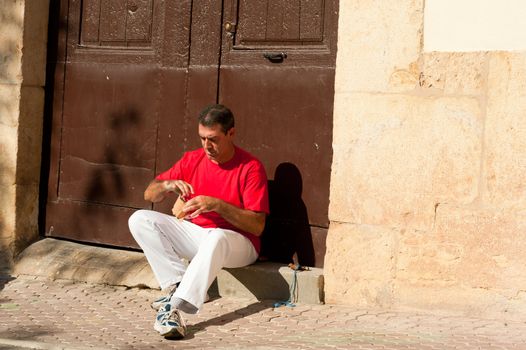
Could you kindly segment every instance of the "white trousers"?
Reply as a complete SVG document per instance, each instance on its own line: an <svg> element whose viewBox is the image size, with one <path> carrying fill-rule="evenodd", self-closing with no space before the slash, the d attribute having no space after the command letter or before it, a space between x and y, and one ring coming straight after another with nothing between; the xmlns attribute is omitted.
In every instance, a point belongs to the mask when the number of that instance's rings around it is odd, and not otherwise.
<svg viewBox="0 0 526 350"><path fill-rule="evenodd" d="M217 228L203 228L185 220L179 220L173 216L149 210L138 210L129 218L129 228L134 238L143 251L161 288L165 288L180 282L173 298L179 298L193 305L198 310L203 306L207 291L219 272L223 267L232 268L246 266L256 261L257 253L249 239L235 231ZM182 259L191 261L188 266Z"/></svg>

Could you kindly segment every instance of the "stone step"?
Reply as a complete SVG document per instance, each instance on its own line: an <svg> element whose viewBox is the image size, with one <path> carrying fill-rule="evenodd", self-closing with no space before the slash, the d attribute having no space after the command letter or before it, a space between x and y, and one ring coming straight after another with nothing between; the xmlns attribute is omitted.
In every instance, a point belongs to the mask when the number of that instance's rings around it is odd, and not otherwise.
<svg viewBox="0 0 526 350"><path fill-rule="evenodd" d="M323 291L324 285L323 270L319 268L311 268L307 271L300 271L296 272L292 269L279 263L269 262L258 262L243 268L227 269L223 269L219 274L215 284L211 286L210 294L213 295L217 289L217 294L222 296L249 297L255 297L260 300L269 299L284 301L289 299L291 292L291 287L294 286L294 296L293 301L309 304L319 304L324 303L324 296Z"/></svg>
<svg viewBox="0 0 526 350"><path fill-rule="evenodd" d="M63 279L93 283L134 287L159 288L145 257L141 252L102 247L49 238L45 238L31 245L20 254L14 266L14 274L40 276L55 279ZM285 301L289 299L291 287L296 279L293 302L309 304L319 304L324 302L323 287L324 289L323 270L319 268L312 268L308 271L298 271L295 278L295 271L283 264L271 262L258 262L247 267L231 269L223 269L211 287L209 293L213 296L230 296L244 298L256 298L260 300L270 300Z"/></svg>

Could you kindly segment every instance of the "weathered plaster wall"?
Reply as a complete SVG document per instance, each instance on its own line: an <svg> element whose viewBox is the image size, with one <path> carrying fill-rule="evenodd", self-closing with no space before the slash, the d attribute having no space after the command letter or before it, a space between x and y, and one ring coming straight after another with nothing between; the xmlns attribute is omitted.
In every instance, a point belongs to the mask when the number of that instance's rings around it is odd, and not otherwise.
<svg viewBox="0 0 526 350"><path fill-rule="evenodd" d="M40 173L40 164L44 95L48 10L49 1L0 0L0 194L0 265L11 260L12 256L38 237L37 221L38 217L38 192Z"/></svg>
<svg viewBox="0 0 526 350"><path fill-rule="evenodd" d="M526 2L522 0L508 0L504 1L486 0L425 0L425 40L424 47L426 51L459 51L463 52L472 51L503 50L526 50L526 23L523 19L526 15Z"/></svg>
<svg viewBox="0 0 526 350"><path fill-rule="evenodd" d="M340 2L340 11L334 118L334 153L331 184L330 224L325 265L326 301L334 303L343 303L362 307L423 308L475 313L505 313L517 318L526 317L526 227L526 53L497 52L441 53L423 51L424 0L403 0L392 2L350 0Z"/></svg>

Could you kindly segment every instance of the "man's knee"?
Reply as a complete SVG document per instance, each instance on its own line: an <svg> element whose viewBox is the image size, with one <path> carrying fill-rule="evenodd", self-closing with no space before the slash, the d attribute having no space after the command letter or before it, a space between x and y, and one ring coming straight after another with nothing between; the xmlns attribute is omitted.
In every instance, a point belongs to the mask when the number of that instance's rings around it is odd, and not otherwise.
<svg viewBox="0 0 526 350"><path fill-rule="evenodd" d="M137 210L129 217L128 222L128 226L131 228L135 226L136 226L137 223L142 222L142 221L144 218L144 211L146 210Z"/></svg>
<svg viewBox="0 0 526 350"><path fill-rule="evenodd" d="M128 225L131 233L134 235L141 231L140 228L144 225L150 222L150 216L151 211L149 210L137 210L137 211L133 213L130 217L128 221Z"/></svg>
<svg viewBox="0 0 526 350"><path fill-rule="evenodd" d="M228 237L222 229L214 229L209 232L209 233L206 241L207 245L211 246L215 249L220 249L224 250L228 249L229 246Z"/></svg>

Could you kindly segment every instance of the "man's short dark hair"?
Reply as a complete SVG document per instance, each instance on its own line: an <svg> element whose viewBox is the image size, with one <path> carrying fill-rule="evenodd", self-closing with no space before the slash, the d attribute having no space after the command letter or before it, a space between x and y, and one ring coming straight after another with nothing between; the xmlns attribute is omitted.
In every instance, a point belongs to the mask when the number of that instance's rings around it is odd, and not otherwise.
<svg viewBox="0 0 526 350"><path fill-rule="evenodd" d="M235 126L234 118L233 114L230 109L220 104L214 104L205 108L200 114L198 119L200 124L206 127L211 127L218 124L221 126L222 131L226 134L229 130Z"/></svg>

